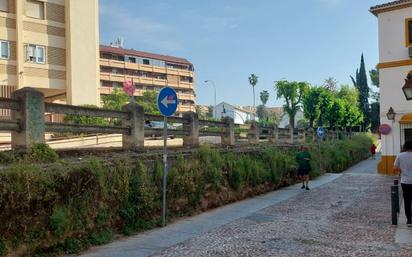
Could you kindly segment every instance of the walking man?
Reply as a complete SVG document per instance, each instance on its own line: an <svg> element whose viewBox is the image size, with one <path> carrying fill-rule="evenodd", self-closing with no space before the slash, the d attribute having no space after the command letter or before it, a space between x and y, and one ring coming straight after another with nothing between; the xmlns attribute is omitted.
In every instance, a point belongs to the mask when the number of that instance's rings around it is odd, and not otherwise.
<svg viewBox="0 0 412 257"><path fill-rule="evenodd" d="M302 144L301 149L297 154L296 156L296 160L298 164L298 175L299 177L302 181L302 185L301 189L311 190L308 188L309 176L311 169L311 162L310 164L311 156L309 152L308 153L308 148Z"/></svg>
<svg viewBox="0 0 412 257"><path fill-rule="evenodd" d="M407 223L408 227L412 227L412 211L411 207L412 201L412 141L408 141L404 144L403 151L397 157L394 164L394 171L399 172L401 179L401 185L403 193L404 201L405 214L407 219Z"/></svg>

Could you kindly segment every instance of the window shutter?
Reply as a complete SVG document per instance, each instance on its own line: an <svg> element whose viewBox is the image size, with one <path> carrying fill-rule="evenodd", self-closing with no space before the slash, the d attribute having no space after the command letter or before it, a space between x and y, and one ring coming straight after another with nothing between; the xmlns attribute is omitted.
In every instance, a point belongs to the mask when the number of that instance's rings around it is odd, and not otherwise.
<svg viewBox="0 0 412 257"><path fill-rule="evenodd" d="M39 1L32 1L28 0L26 3L26 15L29 17L31 17L39 19L44 19L44 3Z"/></svg>
<svg viewBox="0 0 412 257"><path fill-rule="evenodd" d="M9 10L9 0L0 0L0 11L8 12Z"/></svg>

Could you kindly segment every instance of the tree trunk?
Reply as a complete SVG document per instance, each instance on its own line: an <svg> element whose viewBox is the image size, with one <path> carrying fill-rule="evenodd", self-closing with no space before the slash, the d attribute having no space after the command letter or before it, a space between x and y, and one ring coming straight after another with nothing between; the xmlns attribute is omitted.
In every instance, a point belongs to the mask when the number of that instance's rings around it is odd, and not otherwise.
<svg viewBox="0 0 412 257"><path fill-rule="evenodd" d="M295 127L295 116L291 117L293 116L289 115L290 120L289 121L289 125L291 129L294 129Z"/></svg>
<svg viewBox="0 0 412 257"><path fill-rule="evenodd" d="M255 114L256 110L255 105L255 87L253 86L252 85L253 89L253 121L255 121Z"/></svg>

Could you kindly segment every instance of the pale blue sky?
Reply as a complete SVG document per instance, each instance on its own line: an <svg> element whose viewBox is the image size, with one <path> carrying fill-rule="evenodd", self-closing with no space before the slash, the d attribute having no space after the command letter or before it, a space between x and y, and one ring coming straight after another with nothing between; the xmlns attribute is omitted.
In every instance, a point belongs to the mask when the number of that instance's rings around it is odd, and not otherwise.
<svg viewBox="0 0 412 257"><path fill-rule="evenodd" d="M240 105L253 105L252 90L247 78L252 72L259 76L259 82L256 87L256 102L260 104L259 91L268 90L270 94L268 106L280 106L283 102L276 100L272 82L284 78L291 80L306 81L314 85L320 85L328 76L333 76L342 84L351 84L349 76L354 73L360 62L360 54L364 52L367 69L374 67L378 61L378 49L377 18L367 11L371 6L389 1L380 0L211 0L100 0L101 44L108 44L118 37L125 38L125 47L134 49L186 58L194 64L196 71L197 104L213 104L213 91L211 85L204 85L203 80L213 80L217 88L217 100Z"/></svg>

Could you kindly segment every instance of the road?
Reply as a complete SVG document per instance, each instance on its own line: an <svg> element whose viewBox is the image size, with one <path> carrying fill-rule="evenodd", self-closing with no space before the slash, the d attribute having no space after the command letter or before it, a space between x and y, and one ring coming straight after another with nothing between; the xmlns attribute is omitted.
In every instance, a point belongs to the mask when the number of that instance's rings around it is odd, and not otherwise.
<svg viewBox="0 0 412 257"><path fill-rule="evenodd" d="M308 191L303 190L297 185L259 197L223 207L201 215L183 220L164 228L148 232L101 247L93 249L81 256L84 257L135 256L194 256L220 256L224 257L237 256L346 256L397 256L401 257L412 256L412 229L406 228L401 224L398 228L391 226L390 203L390 186L394 178L377 175L375 170L377 161L367 160L341 174L328 174L312 183L312 190Z"/></svg>

